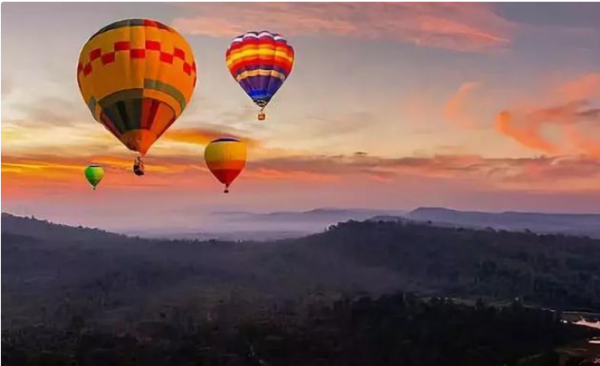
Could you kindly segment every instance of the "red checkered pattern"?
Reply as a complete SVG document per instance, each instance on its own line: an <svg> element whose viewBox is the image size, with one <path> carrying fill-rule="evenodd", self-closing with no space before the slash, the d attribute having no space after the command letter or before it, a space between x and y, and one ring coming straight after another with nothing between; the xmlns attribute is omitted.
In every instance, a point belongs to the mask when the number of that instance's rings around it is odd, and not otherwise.
<svg viewBox="0 0 600 366"><path fill-rule="evenodd" d="M90 51L89 56L90 61L84 65L80 63L78 65L78 74L83 72L83 76L88 76L92 71L92 61L100 58L103 65L106 65L115 61L115 56L116 52L128 52L132 59L142 59L146 57L147 51L155 52L159 52L160 54L159 58L161 62L172 64L175 57L183 60L183 71L188 75L196 74L196 66L195 62L189 63L185 61L185 53L182 49L176 48L174 49L173 53L164 52L162 51L160 42L147 40L144 48L131 48L130 41L120 41L114 43L114 51L102 54L102 50L100 48Z"/></svg>

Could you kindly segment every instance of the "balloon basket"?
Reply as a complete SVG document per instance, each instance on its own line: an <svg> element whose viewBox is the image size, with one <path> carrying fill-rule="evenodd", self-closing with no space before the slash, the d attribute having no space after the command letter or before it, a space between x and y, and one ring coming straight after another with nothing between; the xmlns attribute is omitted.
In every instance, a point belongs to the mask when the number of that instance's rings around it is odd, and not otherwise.
<svg viewBox="0 0 600 366"><path fill-rule="evenodd" d="M136 176L142 176L145 174L144 170L144 164L141 158L142 157L136 157L135 161L134 159L133 171Z"/></svg>
<svg viewBox="0 0 600 366"><path fill-rule="evenodd" d="M260 112L258 115L258 120L260 121L264 121L266 118L266 114L264 112Z"/></svg>

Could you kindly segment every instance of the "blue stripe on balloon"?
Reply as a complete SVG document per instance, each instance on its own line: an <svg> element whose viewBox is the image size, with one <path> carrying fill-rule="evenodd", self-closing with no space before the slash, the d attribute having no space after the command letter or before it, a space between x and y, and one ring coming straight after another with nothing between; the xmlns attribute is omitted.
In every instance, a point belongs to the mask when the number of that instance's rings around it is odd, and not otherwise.
<svg viewBox="0 0 600 366"><path fill-rule="evenodd" d="M267 90L253 90L255 91L250 91L248 94L251 98L256 99L262 99L267 98L271 96Z"/></svg>
<svg viewBox="0 0 600 366"><path fill-rule="evenodd" d="M245 90L252 98L259 97L257 98L268 97L272 97L278 90L283 84L282 80L278 78L269 76L260 76L258 77L247 78L250 79L255 79L253 85L259 85L259 87L251 90Z"/></svg>

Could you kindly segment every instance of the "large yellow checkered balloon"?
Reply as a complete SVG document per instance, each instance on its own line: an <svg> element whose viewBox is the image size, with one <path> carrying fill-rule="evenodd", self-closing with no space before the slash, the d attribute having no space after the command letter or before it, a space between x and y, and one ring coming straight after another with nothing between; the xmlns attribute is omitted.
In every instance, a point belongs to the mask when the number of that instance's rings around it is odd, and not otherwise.
<svg viewBox="0 0 600 366"><path fill-rule="evenodd" d="M196 65L191 47L181 35L171 28L156 21L144 19L130 19L116 22L104 27L90 38L81 51L77 72L77 78L81 93L95 120L102 124L128 148L144 156L153 143L171 126L180 115L190 100L196 83Z"/></svg>

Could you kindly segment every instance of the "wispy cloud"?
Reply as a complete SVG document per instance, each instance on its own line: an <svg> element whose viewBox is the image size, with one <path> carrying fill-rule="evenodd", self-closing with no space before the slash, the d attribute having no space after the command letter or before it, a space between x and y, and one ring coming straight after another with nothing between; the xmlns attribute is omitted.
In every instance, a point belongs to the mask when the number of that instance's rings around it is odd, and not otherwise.
<svg viewBox="0 0 600 366"><path fill-rule="evenodd" d="M8 97L14 90L14 83L11 78L6 77L2 77L1 81L2 97L3 98Z"/></svg>
<svg viewBox="0 0 600 366"><path fill-rule="evenodd" d="M444 106L443 112L446 119L458 126L468 128L476 127L476 122L474 121L470 112L469 111L473 103L469 103L472 94L481 84L477 82L470 81L462 83L458 89L448 100Z"/></svg>
<svg viewBox="0 0 600 366"><path fill-rule="evenodd" d="M450 3L378 3L360 4L338 3L322 4L300 3L256 3L252 4L215 4L195 6L196 15L174 19L173 25L184 33L212 37L232 37L251 29L271 29L289 36L330 36L355 38L364 40L377 39L409 43L425 47L434 47L458 51L477 52L485 52L505 47L509 44L512 24L496 14L490 5L469 3L454 4Z"/></svg>
<svg viewBox="0 0 600 366"><path fill-rule="evenodd" d="M574 148L584 155L597 156L600 149L600 108L593 105L592 99L600 93L600 74L596 73L587 74L558 86L548 94L547 99L551 97L558 99L559 103L551 106L537 107L527 109L519 108L508 109L500 112L496 118L495 127L498 132L513 139L528 148L550 154L562 154L567 153ZM544 135L545 129L548 125L558 127L561 132L561 137L553 139ZM532 103L541 104L545 102L541 100ZM589 137L594 136L595 132L598 137Z"/></svg>
<svg viewBox="0 0 600 366"><path fill-rule="evenodd" d="M593 157L600 159L600 134L596 138L592 138L572 126L566 126L566 136L568 140L582 152Z"/></svg>
<svg viewBox="0 0 600 366"><path fill-rule="evenodd" d="M94 121L88 110L80 100L66 100L68 99L53 96L49 96L35 100L26 102L26 101L11 103L11 107L23 117L17 122L20 127L41 126L45 127L52 126L57 126L61 127L94 122Z"/></svg>
<svg viewBox="0 0 600 366"><path fill-rule="evenodd" d="M515 119L514 115L509 111L501 111L496 118L495 126L498 132L512 138L524 146L536 150L551 154L556 154L559 150L558 146L545 138L541 134L541 122L538 120L530 120L525 116L519 119Z"/></svg>
<svg viewBox="0 0 600 366"><path fill-rule="evenodd" d="M567 82L557 87L556 91L563 99L572 100L581 100L590 98L600 93L600 73L589 73Z"/></svg>
<svg viewBox="0 0 600 366"><path fill-rule="evenodd" d="M219 138L226 137L236 138L244 142L250 146L258 146L258 141L238 135L237 133L233 133L201 128L188 128L186 129L176 129L167 131L163 138L168 141L187 143L206 146L212 141Z"/></svg>

